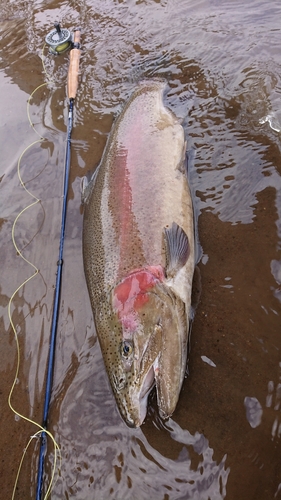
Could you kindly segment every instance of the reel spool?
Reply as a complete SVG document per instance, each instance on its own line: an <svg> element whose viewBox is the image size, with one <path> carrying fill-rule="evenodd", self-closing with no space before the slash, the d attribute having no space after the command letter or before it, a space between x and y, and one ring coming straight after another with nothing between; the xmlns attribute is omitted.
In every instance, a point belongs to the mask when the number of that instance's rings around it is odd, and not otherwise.
<svg viewBox="0 0 281 500"><path fill-rule="evenodd" d="M63 53L71 47L72 43L72 36L69 30L65 28L61 28L59 23L54 23L55 29L50 32L45 38L46 43L49 45L49 51L53 54L57 55Z"/></svg>

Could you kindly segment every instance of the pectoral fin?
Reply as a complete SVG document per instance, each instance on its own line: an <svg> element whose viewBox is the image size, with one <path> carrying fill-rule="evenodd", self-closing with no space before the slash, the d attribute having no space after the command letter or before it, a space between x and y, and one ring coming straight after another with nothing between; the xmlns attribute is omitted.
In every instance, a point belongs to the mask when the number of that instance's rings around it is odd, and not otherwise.
<svg viewBox="0 0 281 500"><path fill-rule="evenodd" d="M164 228L164 232L166 252L166 269L167 277L172 277L184 266L187 261L190 254L190 247L188 238L184 230L177 224L173 222L171 228Z"/></svg>

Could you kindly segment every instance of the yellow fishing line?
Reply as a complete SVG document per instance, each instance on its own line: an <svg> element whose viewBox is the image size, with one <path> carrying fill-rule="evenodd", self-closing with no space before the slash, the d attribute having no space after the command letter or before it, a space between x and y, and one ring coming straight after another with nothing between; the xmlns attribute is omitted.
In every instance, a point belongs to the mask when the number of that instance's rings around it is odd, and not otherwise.
<svg viewBox="0 0 281 500"><path fill-rule="evenodd" d="M42 428L36 432L33 436L31 436L23 453L21 459L17 473L16 478L16 479L13 490L12 499L13 500L14 498L15 493L17 484L19 477L20 472L26 452L31 443L34 438L39 437L42 432ZM55 453L54 458L54 465L52 471L51 480L45 496L44 499L45 499L49 496L54 480L54 475L56 467L57 457L57 453ZM53 440L54 446L58 453L60 451L58 446L56 442L53 438L52 434L47 431L44 432ZM35 422L30 421L33 423Z"/></svg>
<svg viewBox="0 0 281 500"><path fill-rule="evenodd" d="M15 235L15 231L18 221L25 211L27 211L41 201L32 193L27 189L23 181L20 170L22 158L26 152L36 144L40 143L45 140L38 132L33 125L30 114L30 102L36 92L51 81L47 73L44 61L44 53L45 43L42 49L42 63L44 71L49 81L40 85L31 93L27 102L27 114L29 122L34 131L40 138L25 148L21 154L18 161L17 168L18 177L21 185L27 193L34 201L23 209L17 216L12 227L12 238L13 244L18 255L28 264L33 268L33 274L29 277L15 290L10 299L8 305L8 317L13 331L16 344L17 356L16 370L13 382L8 397L8 404L12 412L17 416L25 421L35 425L39 430L32 436L30 438L23 452L16 475L12 496L12 500L14 500L17 485L24 458L29 447L33 439L40 436L43 431L52 441L54 448L54 460L49 484L46 492L44 498L46 500L50 494L52 488L54 484L54 480L58 456L61 464L61 456L59 447L52 433L46 430L38 423L22 414L14 408L11 400L18 377L20 365L20 348L16 328L12 319L12 315L11 310L14 297L25 285L39 273L39 269L23 255L16 242Z"/></svg>

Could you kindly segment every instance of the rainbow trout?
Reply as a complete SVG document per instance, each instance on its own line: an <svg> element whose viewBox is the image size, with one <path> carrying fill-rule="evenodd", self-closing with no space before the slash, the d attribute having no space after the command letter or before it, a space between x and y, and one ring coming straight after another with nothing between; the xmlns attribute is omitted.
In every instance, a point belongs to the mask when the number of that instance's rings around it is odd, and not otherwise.
<svg viewBox="0 0 281 500"><path fill-rule="evenodd" d="M129 426L136 427L141 425L146 415L148 394L155 384L160 415L165 418L171 415L175 409L186 370L187 349L191 303L191 293L194 268L194 236L192 203L185 168L185 141L183 128L173 113L164 106L162 98L164 83L158 80L141 83L135 90L116 121L107 143L100 165L82 194L85 203L83 233L83 253L85 274L97 332L107 373L122 417Z"/></svg>

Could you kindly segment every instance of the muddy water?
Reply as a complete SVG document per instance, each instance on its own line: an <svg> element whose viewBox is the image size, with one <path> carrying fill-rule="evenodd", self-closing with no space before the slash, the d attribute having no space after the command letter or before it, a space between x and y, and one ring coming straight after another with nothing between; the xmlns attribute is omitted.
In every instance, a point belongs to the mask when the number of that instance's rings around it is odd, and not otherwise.
<svg viewBox="0 0 281 500"><path fill-rule="evenodd" d="M12 302L11 310L20 346L20 369L12 400L13 407L24 416L41 423L45 376L59 239L67 112L65 87L68 65L68 53L55 59L44 52L47 77L42 69L41 52L45 36L57 19L70 29L78 24L83 28L83 49L80 80L75 112L60 316L59 320L53 393L50 415L50 428L59 444L62 457L51 499L108 500L167 500L194 499L263 500L281 498L281 329L280 325L281 277L281 198L280 109L281 105L280 2L261 0L234 1L200 0L57 1L3 0L0 7L1 51L0 73L1 83L1 163L0 170L1 214L1 297L0 402L1 498L11 498L17 470L25 445L38 428L12 413L7 402L16 369L17 356L14 335L9 322L7 308L10 296L33 272L33 268L17 255L11 237L13 223L17 215L34 200L25 192L18 179L17 162L23 150L38 138L28 123L25 104L31 92L42 83L52 80L36 92L31 102L30 113L36 129L45 139L29 148L21 159L21 175L26 187L41 201L23 213L15 228L16 241L24 256L39 268L39 273L19 289ZM147 419L140 430L128 429L120 418L108 383L95 333L83 272L81 247L82 211L80 204L80 177L92 171L98 163L114 119L139 78L161 76L168 80L165 102L182 120L187 133L189 172L194 198L200 243L198 256L202 290L192 329L189 369L177 408L172 418L163 423L158 416L155 395L151 397ZM15 499L35 498L38 440L34 438L23 462ZM45 479L47 483L54 452L50 444Z"/></svg>

